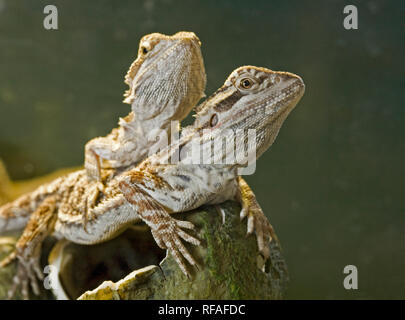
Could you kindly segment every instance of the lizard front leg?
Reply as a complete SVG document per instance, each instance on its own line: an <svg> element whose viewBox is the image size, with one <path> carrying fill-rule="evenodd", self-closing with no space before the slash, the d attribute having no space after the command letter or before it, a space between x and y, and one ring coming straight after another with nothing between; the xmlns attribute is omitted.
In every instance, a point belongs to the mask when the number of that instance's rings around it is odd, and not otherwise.
<svg viewBox="0 0 405 320"><path fill-rule="evenodd" d="M85 156L84 165L86 172L89 181L93 181L102 182L101 172L103 160L113 160L118 157L114 155L113 149L115 142L112 136L113 132L111 134L105 137L101 137L95 138L86 143L85 148Z"/></svg>
<svg viewBox="0 0 405 320"><path fill-rule="evenodd" d="M240 218L243 219L247 216L247 234L251 234L254 232L256 233L257 241L259 252L263 255L266 261L270 256L270 247L269 245L272 240L277 238L272 227L257 201L255 196L253 192L249 186L243 178L239 176L238 179L238 183L237 198L240 202L242 206L242 209L240 214Z"/></svg>
<svg viewBox="0 0 405 320"><path fill-rule="evenodd" d="M86 171L87 179L91 182L95 181L95 187L90 195L89 195L87 203L87 208L91 208L95 206L100 193L104 193L105 189L102 174L103 165L102 164L104 160L115 160L114 167L118 167L127 163L129 158L134 162L138 161L136 154L133 154L133 150L134 144L130 142L122 145L119 141L119 130L123 128L118 129L114 129L110 134L105 137L100 137L90 140L85 146L85 157L84 166ZM86 221L86 215L84 215Z"/></svg>
<svg viewBox="0 0 405 320"><path fill-rule="evenodd" d="M94 142L93 144L94 139L93 139L86 144L85 149L85 156L84 165L89 181L101 181L101 167L100 158L96 152L92 149Z"/></svg>
<svg viewBox="0 0 405 320"><path fill-rule="evenodd" d="M11 299L19 287L21 287L24 299L29 299L29 287L30 285L35 295L40 295L40 292L37 279L43 280L43 274L40 267L41 246L44 239L52 232L56 217L55 213L56 205L56 197L50 196L43 201L43 202L31 216L28 223L16 245L15 250L0 263L0 267L4 267L16 259L18 263L17 272L13 279L13 284L8 293L8 298Z"/></svg>
<svg viewBox="0 0 405 320"><path fill-rule="evenodd" d="M102 181L101 172L102 167L101 162L104 160L100 158L99 151L100 148L108 149L111 145L111 140L108 135L107 137L101 137L90 140L85 146L85 156L84 165L87 176L87 179L91 182L95 182L95 187L92 193L88 198L87 203L87 208L94 207L100 194L104 192L105 185ZM83 215L85 224L88 218L87 212Z"/></svg>
<svg viewBox="0 0 405 320"><path fill-rule="evenodd" d="M185 221L177 220L170 216L168 212L158 203L151 198L133 183L123 179L119 184L120 189L124 195L127 201L135 207L138 214L145 223L151 228L151 232L158 246L168 250L178 264L183 273L190 278L190 274L187 269L183 259L184 257L192 266L198 267L197 263L185 247L181 240L182 239L197 246L200 245L200 241L181 229L184 228L193 230L194 226L191 222Z"/></svg>

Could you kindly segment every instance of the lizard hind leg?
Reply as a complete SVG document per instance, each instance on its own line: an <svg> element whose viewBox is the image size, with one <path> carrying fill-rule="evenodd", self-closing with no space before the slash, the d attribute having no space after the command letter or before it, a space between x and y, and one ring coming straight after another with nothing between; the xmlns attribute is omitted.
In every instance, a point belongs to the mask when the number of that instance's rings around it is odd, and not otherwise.
<svg viewBox="0 0 405 320"><path fill-rule="evenodd" d="M29 286L31 287L35 295L39 295L40 291L38 281L43 279L43 274L40 267L41 247L43 240L52 232L56 216L55 214L56 204L55 198L52 196L45 199L44 201L31 216L27 225L17 243L14 251L0 263L0 267L3 267L17 259L17 272L13 279L13 284L8 293L8 299L13 298L19 288L21 288L21 292L24 299L29 299Z"/></svg>

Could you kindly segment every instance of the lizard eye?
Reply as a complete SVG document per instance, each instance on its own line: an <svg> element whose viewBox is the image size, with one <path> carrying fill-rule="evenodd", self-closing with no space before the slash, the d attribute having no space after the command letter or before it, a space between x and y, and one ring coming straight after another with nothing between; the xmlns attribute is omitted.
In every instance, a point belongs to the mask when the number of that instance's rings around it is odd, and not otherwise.
<svg viewBox="0 0 405 320"><path fill-rule="evenodd" d="M217 114L215 114L211 116L210 121L210 126L213 127L218 123L218 118Z"/></svg>
<svg viewBox="0 0 405 320"><path fill-rule="evenodd" d="M150 51L153 49L154 43L148 40L142 40L139 48L139 52L145 55Z"/></svg>
<svg viewBox="0 0 405 320"><path fill-rule="evenodd" d="M252 87L253 83L253 81L251 79L247 78L243 78L240 82L240 87L242 87L244 89L248 89Z"/></svg>
<svg viewBox="0 0 405 320"><path fill-rule="evenodd" d="M247 90L251 90L257 87L257 85L258 81L255 78L246 76L244 77L242 77L234 82L234 84L239 90L243 91Z"/></svg>

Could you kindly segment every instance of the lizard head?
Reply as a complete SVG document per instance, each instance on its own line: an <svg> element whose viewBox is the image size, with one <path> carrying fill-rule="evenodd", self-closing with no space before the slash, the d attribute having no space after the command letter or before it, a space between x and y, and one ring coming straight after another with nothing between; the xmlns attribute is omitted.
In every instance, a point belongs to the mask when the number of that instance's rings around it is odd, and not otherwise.
<svg viewBox="0 0 405 320"><path fill-rule="evenodd" d="M242 140L246 145L249 129L253 130L256 138L255 152L257 159L273 143L285 119L301 98L306 87L300 77L292 73L273 71L268 69L251 66L244 66L233 71L227 79L222 87L204 102L196 108L196 119L193 126L195 130L225 130L244 134Z"/></svg>
<svg viewBox="0 0 405 320"><path fill-rule="evenodd" d="M158 115L164 117L168 120L183 120L200 99L205 96L206 75L200 47L201 43L198 37L193 32L179 32L171 36L158 33L154 33L144 36L140 41L137 59L131 65L125 79L125 83L129 85L129 89L124 94L124 103L132 104L132 109L140 120L155 118Z"/></svg>

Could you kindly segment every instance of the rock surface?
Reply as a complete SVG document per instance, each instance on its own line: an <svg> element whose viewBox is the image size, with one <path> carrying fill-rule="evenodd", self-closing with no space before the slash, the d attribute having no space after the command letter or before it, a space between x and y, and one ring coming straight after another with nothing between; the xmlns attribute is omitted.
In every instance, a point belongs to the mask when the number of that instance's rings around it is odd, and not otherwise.
<svg viewBox="0 0 405 320"><path fill-rule="evenodd" d="M178 216L179 219L186 219L194 223L198 231L197 236L204 242L201 247L187 246L200 265L198 271L193 269L192 280L188 279L178 267L173 258L169 255L161 262L160 266L150 265L138 270L134 271L118 282L106 281L94 290L83 293L79 299L279 299L283 297L288 281L288 277L285 263L281 255L278 241L273 241L271 258L266 265L266 272L262 272L258 266L262 261L258 255L255 236L246 237L246 222L240 222L239 217L240 208L236 203L227 202L222 205L226 213L226 222L222 225L222 219L214 207L206 207L200 210Z"/></svg>

